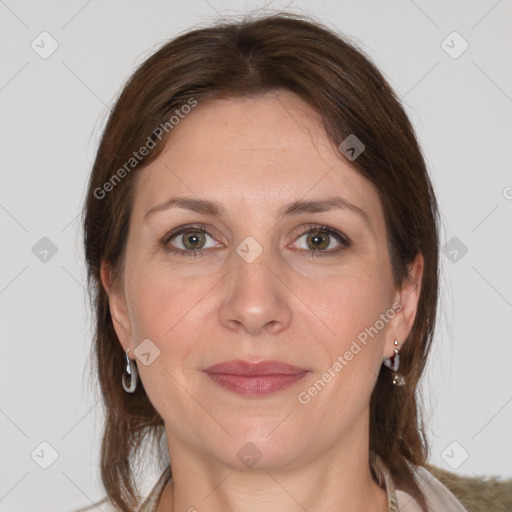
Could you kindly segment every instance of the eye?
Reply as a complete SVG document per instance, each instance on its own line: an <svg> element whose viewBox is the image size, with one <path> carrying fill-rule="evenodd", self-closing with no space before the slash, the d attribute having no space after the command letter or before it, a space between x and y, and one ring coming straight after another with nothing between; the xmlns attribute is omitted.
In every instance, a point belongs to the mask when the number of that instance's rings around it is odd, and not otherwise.
<svg viewBox="0 0 512 512"><path fill-rule="evenodd" d="M168 251L183 256L190 256L197 257L202 256L207 249L218 247L222 247L222 244L213 239L212 235L208 233L206 226L202 225L191 225L182 227L167 234L160 240L160 244ZM336 255L350 246L351 242L346 236L330 227L322 225L306 225L299 234L297 240L305 237L305 246L299 247L299 249L306 251L310 257L329 256ZM209 237L212 241L208 247L207 243ZM333 243L337 243L334 249L332 247Z"/></svg>
<svg viewBox="0 0 512 512"><path fill-rule="evenodd" d="M350 246L350 242L348 238L336 230L324 225L307 225L302 231L297 240L304 238L305 244L298 248L311 252L311 257L335 255L344 250ZM336 248L333 248L333 243ZM330 248L330 250L325 250Z"/></svg>
<svg viewBox="0 0 512 512"><path fill-rule="evenodd" d="M175 230L165 235L161 242L161 243L168 251L179 254L183 256L192 256L196 257L202 254L203 250L221 246L223 245L215 241L207 231L205 225L190 225ZM207 238L211 238L213 241L208 247L207 243ZM175 241L171 243L174 239Z"/></svg>

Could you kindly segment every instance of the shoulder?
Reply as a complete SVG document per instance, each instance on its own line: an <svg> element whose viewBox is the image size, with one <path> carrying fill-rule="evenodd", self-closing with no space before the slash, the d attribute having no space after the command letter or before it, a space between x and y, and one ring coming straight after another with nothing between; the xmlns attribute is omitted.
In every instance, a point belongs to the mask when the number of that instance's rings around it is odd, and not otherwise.
<svg viewBox="0 0 512 512"><path fill-rule="evenodd" d="M428 512L469 512L441 481L439 480L425 468L414 466L410 462L409 465L414 475L415 482L424 495ZM371 455L371 466L374 470L377 477L377 481L381 487L385 487L388 495L388 510L391 512L396 512L404 510L408 512L423 512L421 505L415 498L405 490L399 487L392 476L388 467L378 455L372 452Z"/></svg>
<svg viewBox="0 0 512 512"><path fill-rule="evenodd" d="M474 476L476 477L463 476L447 471L429 464L426 468L418 468L422 475L422 479L427 487L426 493L431 486L434 494L437 494L440 485L459 501L465 508L469 512L500 512L506 510L512 510L512 479L502 481L496 477ZM441 494L446 495L445 490ZM428 482L433 482L430 486Z"/></svg>
<svg viewBox="0 0 512 512"><path fill-rule="evenodd" d="M503 512L507 510L512 510L512 479L501 481L494 477L484 477L475 475L475 477L461 476L429 464L422 467L413 466L409 463L415 479L425 498L429 512ZM391 506L389 510L407 510L407 512L422 512L421 507L414 497L404 490L396 486L387 466L378 455L372 454L372 466L376 471L381 485L385 482Z"/></svg>
<svg viewBox="0 0 512 512"><path fill-rule="evenodd" d="M425 467L415 467L414 470L415 479L418 485L425 497L429 511L435 512L439 511L448 512L470 512L458 498L458 497L451 492L449 488L445 486L441 480L439 479ZM421 508L414 498L401 489L397 489L396 494L399 510L406 509L412 512L421 512Z"/></svg>

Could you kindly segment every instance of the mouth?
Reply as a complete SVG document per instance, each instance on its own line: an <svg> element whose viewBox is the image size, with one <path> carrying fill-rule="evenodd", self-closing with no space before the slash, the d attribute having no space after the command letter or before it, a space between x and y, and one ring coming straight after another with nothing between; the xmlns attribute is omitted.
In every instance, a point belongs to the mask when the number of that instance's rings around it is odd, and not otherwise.
<svg viewBox="0 0 512 512"><path fill-rule="evenodd" d="M287 388L293 385L305 377L309 370L277 361L263 361L258 363L254 363L238 360L220 363L203 370L212 380L225 389L241 395L257 397L270 394Z"/></svg>

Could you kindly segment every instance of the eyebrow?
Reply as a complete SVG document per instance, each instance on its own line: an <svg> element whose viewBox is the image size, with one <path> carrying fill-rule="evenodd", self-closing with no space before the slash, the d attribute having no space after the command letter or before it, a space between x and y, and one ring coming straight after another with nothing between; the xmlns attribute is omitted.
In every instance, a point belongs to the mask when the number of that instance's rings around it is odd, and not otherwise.
<svg viewBox="0 0 512 512"><path fill-rule="evenodd" d="M368 214L363 210L346 199L339 197L331 197L321 200L298 200L284 206L278 213L279 216L300 215L298 214L324 212L336 209L342 209L350 211L362 217L372 231L372 225ZM144 215L144 221L151 215L161 211L176 207L193 211L207 215L222 216L226 211L223 205L217 202L208 200L204 200L188 197L175 197L153 207Z"/></svg>

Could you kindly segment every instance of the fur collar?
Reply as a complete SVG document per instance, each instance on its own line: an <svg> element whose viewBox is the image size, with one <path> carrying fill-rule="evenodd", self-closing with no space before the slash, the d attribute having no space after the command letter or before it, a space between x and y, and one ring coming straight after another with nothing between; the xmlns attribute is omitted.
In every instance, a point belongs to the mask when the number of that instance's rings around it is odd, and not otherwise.
<svg viewBox="0 0 512 512"><path fill-rule="evenodd" d="M512 511L512 478L502 480L495 476L481 476L475 475L475 477L461 476L432 465L426 465L426 469L432 473L441 483L451 491L469 512L505 512Z"/></svg>

